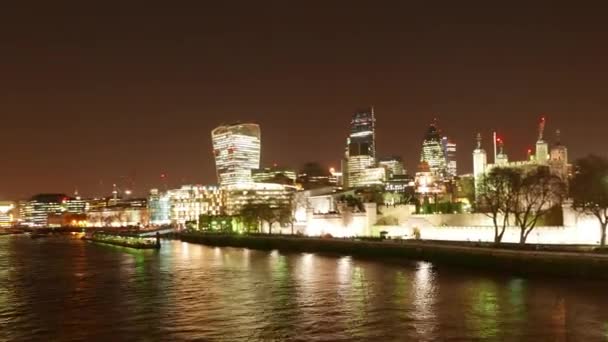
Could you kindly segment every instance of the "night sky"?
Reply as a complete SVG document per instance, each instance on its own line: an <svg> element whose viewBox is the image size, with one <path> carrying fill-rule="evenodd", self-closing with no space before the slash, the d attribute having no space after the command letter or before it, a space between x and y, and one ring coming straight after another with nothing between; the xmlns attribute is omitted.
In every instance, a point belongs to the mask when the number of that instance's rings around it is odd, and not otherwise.
<svg viewBox="0 0 608 342"><path fill-rule="evenodd" d="M374 104L376 110L378 155L403 155L408 170L414 171L419 158L421 140L429 123L437 116L441 129L458 144L459 173L470 172L475 133L485 133L486 150L490 150L492 128L499 130L511 158L523 158L536 139L536 125L541 113L547 115L550 137L558 127L573 159L589 153L607 154L608 94L608 24L604 8L584 7L573 1L566 5L539 2L447 1L392 2L368 1L358 6L352 1L321 2L205 1L165 1L163 6L149 1L12 1L3 5L0 14L0 97L2 160L0 171L0 199L22 199L39 192L72 192L77 187L85 197L111 192L111 184L133 179L138 194L160 185L160 173L167 173L169 187L185 183L212 184L216 182L209 130L222 123L253 121L262 125L262 163L297 167L307 161L318 161L328 166L339 166L353 110Z"/></svg>

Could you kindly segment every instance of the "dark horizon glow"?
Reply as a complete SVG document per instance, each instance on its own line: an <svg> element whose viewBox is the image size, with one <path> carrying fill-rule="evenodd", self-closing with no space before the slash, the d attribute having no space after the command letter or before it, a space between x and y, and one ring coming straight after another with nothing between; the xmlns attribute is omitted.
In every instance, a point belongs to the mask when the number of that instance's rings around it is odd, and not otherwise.
<svg viewBox="0 0 608 342"><path fill-rule="evenodd" d="M104 2L99 4L58 2L35 4L8 3L0 14L0 32L4 49L0 57L3 164L0 170L0 199L23 199L42 192L71 194L76 187L83 196L110 195L113 183L133 185L138 196L166 182L171 187L185 183L216 184L210 131L221 124L237 121L260 123L262 133L262 166L276 164L297 168L309 160L338 169L353 112L361 107L375 106L378 157L394 155L402 156L409 172L415 171L425 130L436 116L440 130L457 144L458 173L471 172L476 133L482 131L484 147L491 155L492 131L496 130L510 159L526 159L526 150L536 142L540 116L547 116L546 140L552 142L557 128L572 160L590 153L607 155L605 132L608 122L605 82L608 78L608 46L604 43L608 27L599 8L537 3L520 7L513 4L480 3L469 7L457 2L434 6L426 4L391 4L297 6L290 3L262 4L240 1L224 4L181 6Z"/></svg>

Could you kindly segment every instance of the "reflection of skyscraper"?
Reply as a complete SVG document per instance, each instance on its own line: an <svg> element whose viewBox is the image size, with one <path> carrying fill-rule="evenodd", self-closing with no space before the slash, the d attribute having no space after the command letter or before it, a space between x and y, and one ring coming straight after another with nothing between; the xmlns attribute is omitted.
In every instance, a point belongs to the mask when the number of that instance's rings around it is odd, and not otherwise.
<svg viewBox="0 0 608 342"><path fill-rule="evenodd" d="M252 183L251 169L259 169L260 165L261 133L258 124L249 123L237 124L221 126L212 131L212 139L218 179L218 183L223 187L231 185Z"/></svg>
<svg viewBox="0 0 608 342"><path fill-rule="evenodd" d="M434 120L429 127L425 136L422 147L421 156L421 162L427 162L431 172L438 176L443 177L447 175L446 158L442 144L439 130L437 126L436 120Z"/></svg>
<svg viewBox="0 0 608 342"><path fill-rule="evenodd" d="M457 172L456 149L456 144L449 139L449 138L444 136L441 140L445 158L446 162L446 171L448 178L452 178L457 176Z"/></svg>

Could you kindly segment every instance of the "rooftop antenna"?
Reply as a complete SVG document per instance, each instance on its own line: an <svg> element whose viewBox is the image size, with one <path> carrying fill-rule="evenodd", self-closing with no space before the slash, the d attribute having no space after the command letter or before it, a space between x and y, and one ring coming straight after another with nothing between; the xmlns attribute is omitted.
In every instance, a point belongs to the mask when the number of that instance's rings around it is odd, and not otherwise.
<svg viewBox="0 0 608 342"><path fill-rule="evenodd" d="M561 145L561 133L560 129L557 129L555 133L556 141L556 145Z"/></svg>
<svg viewBox="0 0 608 342"><path fill-rule="evenodd" d="M482 138L481 133L477 133L476 142L477 140L477 149L480 150L481 150Z"/></svg>

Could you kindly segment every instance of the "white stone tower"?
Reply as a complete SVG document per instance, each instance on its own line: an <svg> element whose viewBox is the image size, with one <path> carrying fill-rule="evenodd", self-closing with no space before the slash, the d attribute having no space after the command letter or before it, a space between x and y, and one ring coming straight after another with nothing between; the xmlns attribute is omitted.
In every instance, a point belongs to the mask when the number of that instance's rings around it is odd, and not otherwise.
<svg viewBox="0 0 608 342"><path fill-rule="evenodd" d="M484 174L487 166L487 156L486 151L482 148L481 143L481 135L479 132L477 135L477 146L473 153L473 173L475 181L475 185L476 189L481 176Z"/></svg>

